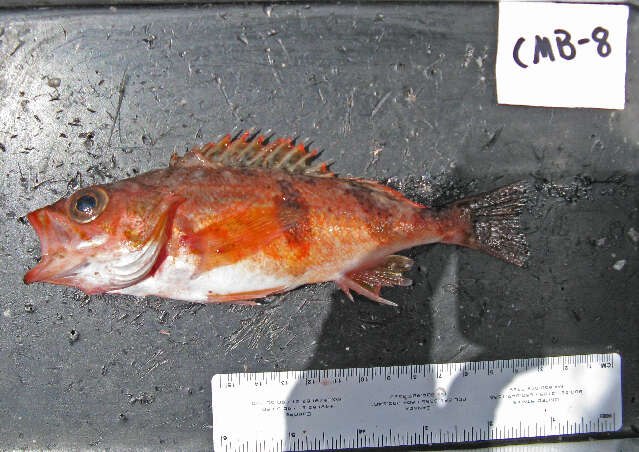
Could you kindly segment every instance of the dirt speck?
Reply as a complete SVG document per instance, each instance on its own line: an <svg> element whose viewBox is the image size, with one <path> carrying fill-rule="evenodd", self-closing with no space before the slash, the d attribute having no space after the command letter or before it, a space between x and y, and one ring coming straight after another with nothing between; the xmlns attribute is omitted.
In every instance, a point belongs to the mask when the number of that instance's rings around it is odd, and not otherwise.
<svg viewBox="0 0 639 452"><path fill-rule="evenodd" d="M78 134L78 138L83 138L84 140L83 145L84 143L85 148L89 149L93 147L94 143L95 132L93 131L89 131L91 132L83 132Z"/></svg>
<svg viewBox="0 0 639 452"><path fill-rule="evenodd" d="M167 319L168 315L168 312L164 310L162 310L159 315L158 318L158 322L161 323L165 323Z"/></svg>
<svg viewBox="0 0 639 452"><path fill-rule="evenodd" d="M47 83L49 87L56 88L58 88L61 84L61 79L59 78L53 77L55 78L48 78L48 79Z"/></svg>
<svg viewBox="0 0 639 452"><path fill-rule="evenodd" d="M626 264L626 260L624 259L619 259L621 260L617 260L613 265L612 268L617 271L621 271L625 266Z"/></svg>
<svg viewBox="0 0 639 452"><path fill-rule="evenodd" d="M71 344L76 342L78 341L80 336L78 331L74 329L71 329L68 333L68 339Z"/></svg>
<svg viewBox="0 0 639 452"><path fill-rule="evenodd" d="M129 398L129 402L132 406L136 403L142 404L143 405L147 405L153 403L155 398L153 394L147 393L140 393L136 395L128 394Z"/></svg>
<svg viewBox="0 0 639 452"><path fill-rule="evenodd" d="M152 48L157 38L157 36L152 34L150 34L145 38L141 40L147 44L149 48Z"/></svg>
<svg viewBox="0 0 639 452"><path fill-rule="evenodd" d="M243 33L242 33L238 35L237 38L239 41L246 45L249 45L249 42L247 36Z"/></svg>
<svg viewBox="0 0 639 452"><path fill-rule="evenodd" d="M571 314L572 314L576 322L580 322L582 319L580 314L575 310L571 310Z"/></svg>

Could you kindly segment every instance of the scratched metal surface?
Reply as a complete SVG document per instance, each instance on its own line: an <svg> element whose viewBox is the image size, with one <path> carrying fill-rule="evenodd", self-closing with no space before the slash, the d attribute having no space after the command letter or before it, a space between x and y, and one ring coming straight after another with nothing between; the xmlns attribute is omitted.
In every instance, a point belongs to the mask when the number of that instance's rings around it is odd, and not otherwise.
<svg viewBox="0 0 639 452"><path fill-rule="evenodd" d="M163 5L180 4L178 5L193 4L233 3L223 0L128 0L52 0L4 0L0 4L0 8L33 7L70 6L97 6L112 5L116 6L129 5ZM621 2L614 0L560 0L561 2L574 3L610 3L617 4ZM639 0L627 0L623 3L637 8L639 5ZM305 1L293 0L286 3L322 3L321 0ZM438 0L407 0L410 2L416 2L420 3L429 2L435 2ZM493 3L497 0L470 0L473 2L482 2ZM244 3L265 3L258 0L252 0ZM368 0L367 3L376 2L383 2L388 0ZM448 0L448 3L453 2L466 2L466 0ZM392 1L407 3L403 0L389 0Z"/></svg>
<svg viewBox="0 0 639 452"><path fill-rule="evenodd" d="M211 449L210 379L213 373L457 361L616 351L624 357L624 434L636 433L639 420L638 332L639 148L637 69L638 19L633 11L630 20L627 107L624 111L541 109L495 105L494 72L496 13L495 5L387 5L237 6L48 10L0 13L0 226L0 282L0 449ZM360 299L351 304L329 283L301 289L274 299L265 307L200 306L152 298L86 296L76 290L45 285L24 286L21 276L39 257L39 243L22 216L82 186L116 180L167 164L170 155L225 132L250 126L313 139L338 172L390 181L416 199L433 204L526 177L534 184L533 201L525 218L532 254L528 269L518 269L476 252L437 245L407 251L417 261L412 288L387 289L384 294L401 305L396 310Z"/></svg>

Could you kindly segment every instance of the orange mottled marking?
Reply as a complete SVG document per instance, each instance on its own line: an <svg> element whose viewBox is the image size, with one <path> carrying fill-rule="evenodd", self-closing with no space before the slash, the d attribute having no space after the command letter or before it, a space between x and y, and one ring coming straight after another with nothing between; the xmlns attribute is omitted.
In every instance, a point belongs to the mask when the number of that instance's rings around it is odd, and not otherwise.
<svg viewBox="0 0 639 452"><path fill-rule="evenodd" d="M174 242L170 246L170 253L185 253L195 257L199 273L247 259L263 271L271 272L275 275L301 277L314 281L326 280L342 262L349 262L397 240L412 240L411 236L419 228L420 216L417 212L424 209L405 199L398 193L369 181L292 175L282 170L239 168L203 168L193 171L189 168L175 168L175 173L184 174L184 178L173 177L163 178L173 182L176 190L189 201L179 209L175 222Z"/></svg>

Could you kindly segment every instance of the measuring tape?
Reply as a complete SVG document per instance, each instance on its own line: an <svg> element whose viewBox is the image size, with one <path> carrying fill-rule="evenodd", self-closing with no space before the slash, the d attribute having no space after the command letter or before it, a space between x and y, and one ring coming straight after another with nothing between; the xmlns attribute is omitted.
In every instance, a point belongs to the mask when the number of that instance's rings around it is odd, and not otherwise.
<svg viewBox="0 0 639 452"><path fill-rule="evenodd" d="M212 377L213 438L215 452L243 452L294 451L434 444L614 431L622 426L621 385L621 357L616 353L441 364L279 372L219 374Z"/></svg>

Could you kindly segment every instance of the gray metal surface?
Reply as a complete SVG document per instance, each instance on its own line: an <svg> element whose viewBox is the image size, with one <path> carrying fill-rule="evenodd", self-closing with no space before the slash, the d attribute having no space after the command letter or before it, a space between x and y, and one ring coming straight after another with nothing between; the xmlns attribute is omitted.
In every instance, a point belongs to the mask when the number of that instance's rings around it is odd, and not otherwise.
<svg viewBox="0 0 639 452"><path fill-rule="evenodd" d="M206 450L211 448L210 377L216 372L252 371L441 362L617 351L623 356L624 434L631 436L639 424L638 292L639 188L639 90L636 85L639 20L633 10L630 19L627 106L624 111L545 109L495 105L494 70L497 11L495 5L386 5L239 6L46 10L0 13L0 257L0 449L157 449ZM22 216L82 186L115 180L166 165L171 154L231 130L252 126L313 139L339 173L388 180L417 200L435 203L524 178L535 184L535 197L525 217L532 254L529 267L521 270L476 252L438 245L407 251L417 261L412 288L385 289L385 296L399 303L397 310L361 299L352 304L329 283L303 288L271 300L266 307L199 306L154 298L143 299L121 296L86 296L76 290L39 284L25 287L21 278L39 256L39 241Z"/></svg>
<svg viewBox="0 0 639 452"><path fill-rule="evenodd" d="M2 0L0 3L0 8L58 7L99 6L152 5L175 5L177 6L201 4L215 4L239 3L246 4L250 3L261 4L267 4L272 3L259 0L253 0L242 2L223 0ZM596 3L627 4L635 7L639 7L639 0L627 0L623 1L611 0L558 0L558 2L573 3ZM366 3L383 2L392 1L406 3L410 2L425 3L437 3L439 0L367 0ZM300 3L304 4L315 3L327 3L320 0L305 1L297 0L290 0L286 2L271 2L274 3ZM471 0L471 2L494 3L499 0ZM466 3L470 0L452 0L447 0L447 3L458 2L462 2Z"/></svg>

